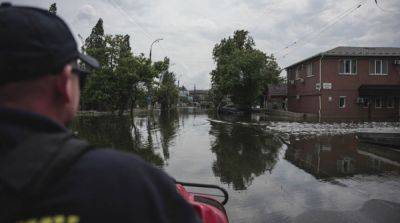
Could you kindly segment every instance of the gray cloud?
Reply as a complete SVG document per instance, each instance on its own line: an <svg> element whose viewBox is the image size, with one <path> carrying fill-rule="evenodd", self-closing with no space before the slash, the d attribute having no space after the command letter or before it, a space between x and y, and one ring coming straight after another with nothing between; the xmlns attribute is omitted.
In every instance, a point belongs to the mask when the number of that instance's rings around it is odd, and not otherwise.
<svg viewBox="0 0 400 223"><path fill-rule="evenodd" d="M80 22L85 22L85 21L89 22L93 22L93 20L97 19L98 16L94 7L88 4L81 6L78 11L77 18L79 21Z"/></svg>
<svg viewBox="0 0 400 223"><path fill-rule="evenodd" d="M57 1L59 15L67 21L75 33L87 36L99 17L103 18L106 33L119 33L131 35L133 49L135 54L143 53L148 54L150 43L157 38L165 39L153 47L153 57L156 61L166 56L170 57L173 64L171 68L177 75L183 84L192 87L195 83L198 89L210 87L209 72L215 67L211 57L212 49L222 38L230 36L237 29L247 29L256 41L257 47L268 53L274 53L280 66L284 67L313 54L341 45L368 46L400 46L400 1L396 0L378 1L385 12L377 8L373 1L366 0L364 5L323 32L311 39L303 38L305 34L316 33L324 26L355 5L360 0L332 0L328 1L314 0L201 0L134 0L76 0L62 1ZM17 4L31 5L47 8L54 1L48 0L33 1L29 0L13 0ZM300 38L299 44L286 50L281 50L286 46Z"/></svg>

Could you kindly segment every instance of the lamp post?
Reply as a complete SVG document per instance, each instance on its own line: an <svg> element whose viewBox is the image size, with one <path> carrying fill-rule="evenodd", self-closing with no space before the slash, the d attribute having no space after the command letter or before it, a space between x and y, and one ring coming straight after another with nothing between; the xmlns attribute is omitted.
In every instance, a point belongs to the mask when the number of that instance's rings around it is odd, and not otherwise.
<svg viewBox="0 0 400 223"><path fill-rule="evenodd" d="M149 56L150 62L151 63L152 54L152 50L153 44L154 44L164 39L160 38L159 38L155 40L151 43Z"/></svg>
<svg viewBox="0 0 400 223"><path fill-rule="evenodd" d="M159 38L155 40L151 43L150 47L149 58L150 64L151 66L152 50L153 44L154 44L164 39L160 38ZM151 94L147 97L148 109L151 110L152 110L152 93L149 93ZM151 91L151 89L148 90Z"/></svg>

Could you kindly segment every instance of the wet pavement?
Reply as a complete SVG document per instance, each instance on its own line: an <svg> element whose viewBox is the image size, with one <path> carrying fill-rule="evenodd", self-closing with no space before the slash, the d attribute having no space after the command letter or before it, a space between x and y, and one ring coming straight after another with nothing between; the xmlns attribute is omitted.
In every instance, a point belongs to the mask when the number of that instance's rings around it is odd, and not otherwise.
<svg viewBox="0 0 400 223"><path fill-rule="evenodd" d="M359 143L354 133L361 130L399 131L400 123L305 123L265 120L251 118L217 117L203 113L189 112L180 112L163 115L156 114L145 116L139 116L132 120L128 117L102 116L81 116L70 127L80 135L95 144L110 146L126 152L137 154L149 162L163 169L176 179L181 181L216 184L226 188L231 196L226 208L231 222L396 222L400 222L400 152L395 150Z"/></svg>

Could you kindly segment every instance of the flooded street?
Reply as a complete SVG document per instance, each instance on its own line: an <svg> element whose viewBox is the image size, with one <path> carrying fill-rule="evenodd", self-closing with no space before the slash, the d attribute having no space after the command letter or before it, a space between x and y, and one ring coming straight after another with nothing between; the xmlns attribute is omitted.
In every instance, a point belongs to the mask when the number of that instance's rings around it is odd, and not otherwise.
<svg viewBox="0 0 400 223"><path fill-rule="evenodd" d="M97 145L110 146L139 156L164 170L178 181L194 182L220 185L228 190L230 198L226 208L231 222L314 222L318 222L322 219L326 222L339 222L342 217L363 222L379 221L388 222L399 219L400 187L400 152L360 143L353 134L359 130L392 130L399 131L399 123L323 124L281 122L255 119L257 122L229 117L215 117L206 113L181 112L165 115L143 115L135 117L132 122L129 117L101 116L79 116L70 127L82 137ZM384 211L388 216L372 213L380 210Z"/></svg>

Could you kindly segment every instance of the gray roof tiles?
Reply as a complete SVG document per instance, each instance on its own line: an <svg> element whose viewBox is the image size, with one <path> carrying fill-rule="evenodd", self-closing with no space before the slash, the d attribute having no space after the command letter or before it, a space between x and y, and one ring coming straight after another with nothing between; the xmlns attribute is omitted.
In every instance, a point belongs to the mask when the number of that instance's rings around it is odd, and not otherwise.
<svg viewBox="0 0 400 223"><path fill-rule="evenodd" d="M394 47L350 47L340 46L322 53L320 53L324 55L339 56L400 56L400 48Z"/></svg>
<svg viewBox="0 0 400 223"><path fill-rule="evenodd" d="M340 46L333 49L323 52L317 54L300 61L286 67L287 68L288 68L319 56L388 56L392 57L395 56L399 56L400 58L400 47L356 47Z"/></svg>

